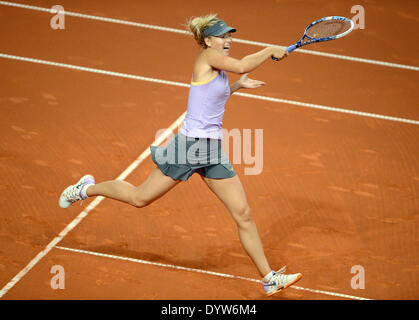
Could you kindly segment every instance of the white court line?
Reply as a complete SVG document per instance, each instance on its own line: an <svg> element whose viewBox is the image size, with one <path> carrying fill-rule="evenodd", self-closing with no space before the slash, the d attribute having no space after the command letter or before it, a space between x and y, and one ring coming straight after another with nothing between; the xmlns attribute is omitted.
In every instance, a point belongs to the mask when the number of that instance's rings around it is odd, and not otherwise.
<svg viewBox="0 0 419 320"><path fill-rule="evenodd" d="M205 270L174 265L161 263L138 259L125 257L102 253L89 251L78 249L56 246L56 250L57 249L79 253L91 255L108 258L150 265L166 268L181 270L189 272L194 272L221 277L235 279L239 279L259 283L260 285L261 281L256 279L233 275ZM293 285L290 288L321 294L348 299L357 300L373 300L371 299L349 295L333 292L328 291L305 288Z"/></svg>
<svg viewBox="0 0 419 320"><path fill-rule="evenodd" d="M0 299L34 267L37 263L55 247L62 239L84 219L88 214L92 210L105 198L100 196L94 199L76 218L61 231L59 235L52 240L44 249L27 264L25 268L20 271L15 277L0 290ZM123 180L141 163L150 155L150 151L148 147L133 163L120 174L116 180ZM151 144L154 145L159 145L176 130L182 122L186 112L185 112Z"/></svg>
<svg viewBox="0 0 419 320"><path fill-rule="evenodd" d="M162 84L183 87L189 87L189 84L178 82L159 79L111 71L85 67L74 65L55 62L44 60L25 57L0 53L0 58L22 61L71 69L119 77ZM412 124L419 125L419 121L403 118L389 116L352 110L327 106L308 103L290 100L250 94L237 92L232 95L278 103L289 104L297 106L323 110L348 114L379 119Z"/></svg>
<svg viewBox="0 0 419 320"><path fill-rule="evenodd" d="M72 16L85 19L101 21L103 22L120 24L137 27L175 33L188 35L189 33L184 30L172 28L146 24L135 22L117 19L103 17L68 11L64 11L65 15ZM297 49L295 52L321 56L338 59L383 66L410 70L419 71L419 67L394 63L370 59L360 58L342 55L328 53L303 49ZM31 10L39 11L48 13L52 13L50 8L41 7L23 4L5 1L0 1L0 5L8 6ZM247 40L235 38L234 41L240 43L264 47L269 46L277 46L277 44L272 44Z"/></svg>

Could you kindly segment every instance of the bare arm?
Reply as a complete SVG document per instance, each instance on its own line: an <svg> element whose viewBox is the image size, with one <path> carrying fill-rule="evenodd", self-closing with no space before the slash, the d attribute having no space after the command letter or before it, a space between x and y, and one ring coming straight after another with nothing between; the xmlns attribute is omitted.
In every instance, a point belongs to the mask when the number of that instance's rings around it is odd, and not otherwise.
<svg viewBox="0 0 419 320"><path fill-rule="evenodd" d="M206 50L206 60L210 66L216 69L223 70L239 74L243 74L248 73L260 66L264 62L271 57L275 57L281 59L287 56L288 54L286 50L279 47L268 47L253 54L246 56L240 60L227 56L222 53L217 51L210 48Z"/></svg>
<svg viewBox="0 0 419 320"><path fill-rule="evenodd" d="M241 88L240 82L238 81L236 82L231 85L230 86L230 95L233 94L233 93Z"/></svg>

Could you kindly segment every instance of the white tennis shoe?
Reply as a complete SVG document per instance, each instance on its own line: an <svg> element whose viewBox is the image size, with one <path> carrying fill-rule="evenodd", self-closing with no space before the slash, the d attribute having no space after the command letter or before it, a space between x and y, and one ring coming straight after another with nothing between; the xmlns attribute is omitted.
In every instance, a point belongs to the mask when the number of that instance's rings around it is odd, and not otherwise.
<svg viewBox="0 0 419 320"><path fill-rule="evenodd" d="M283 273L287 270L285 265L284 267L277 271L273 273L271 280L268 282L262 281L262 284L267 296L270 296L281 291L281 290L285 289L294 284L302 278L302 274L300 273L287 275Z"/></svg>
<svg viewBox="0 0 419 320"><path fill-rule="evenodd" d="M87 199L86 191L87 187L95 184L94 176L88 175L84 175L76 184L68 186L62 193L59 199L59 206L62 208L67 208L73 203L77 201Z"/></svg>

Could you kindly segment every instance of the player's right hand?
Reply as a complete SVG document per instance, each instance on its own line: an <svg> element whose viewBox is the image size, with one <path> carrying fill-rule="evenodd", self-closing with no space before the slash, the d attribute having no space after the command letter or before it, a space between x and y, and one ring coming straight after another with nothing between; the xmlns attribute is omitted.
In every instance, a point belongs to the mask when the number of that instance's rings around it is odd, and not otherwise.
<svg viewBox="0 0 419 320"><path fill-rule="evenodd" d="M280 60L288 56L288 53L286 49L281 47L272 47L272 57L278 60Z"/></svg>

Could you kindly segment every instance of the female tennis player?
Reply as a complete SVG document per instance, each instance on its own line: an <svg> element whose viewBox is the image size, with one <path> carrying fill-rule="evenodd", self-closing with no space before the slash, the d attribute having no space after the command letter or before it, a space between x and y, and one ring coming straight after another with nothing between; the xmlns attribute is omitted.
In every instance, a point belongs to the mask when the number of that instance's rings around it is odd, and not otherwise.
<svg viewBox="0 0 419 320"><path fill-rule="evenodd" d="M185 181L194 173L198 173L209 188L224 204L231 214L237 225L239 237L242 245L261 275L263 287L267 295L272 295L292 285L302 277L301 273L285 275L285 267L278 271L273 271L268 262L240 179L222 149L222 121L226 101L232 93L242 88L256 88L265 84L260 81L249 79L247 74L271 58L282 59L289 54L281 47L268 47L238 60L229 56L232 43L232 33L237 32L214 14L204 16L191 18L187 23L187 28L193 35L196 41L202 48L195 62L189 94L187 111L183 125L178 133L168 143L166 147L151 146L152 159L158 165L141 185L135 186L125 181L107 181L95 184L94 176L88 175L81 178L77 183L66 188L59 199L59 206L66 208L76 201L95 196L101 196L121 201L139 208L145 207L165 194L180 182ZM230 85L226 73L244 74L238 81Z"/></svg>

